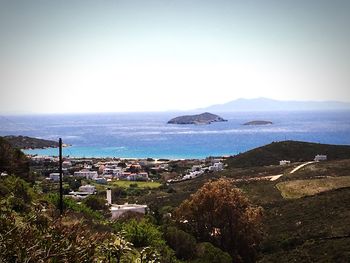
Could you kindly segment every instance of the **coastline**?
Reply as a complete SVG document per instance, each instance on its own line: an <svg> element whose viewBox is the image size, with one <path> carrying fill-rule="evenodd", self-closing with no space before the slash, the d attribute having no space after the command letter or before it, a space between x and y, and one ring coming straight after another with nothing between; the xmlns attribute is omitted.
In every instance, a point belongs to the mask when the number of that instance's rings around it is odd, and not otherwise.
<svg viewBox="0 0 350 263"><path fill-rule="evenodd" d="M163 159L172 161L187 160L203 160L209 157L226 157L234 155L238 153L216 154L203 155L197 154L199 155L181 154L156 154L158 155L151 154L139 155L135 155L129 154L131 155L111 154L98 154L98 153L90 155L81 153L79 155L80 147L76 147L72 152L72 146L67 146L63 152L63 156L76 159L110 159L133 160L137 160L151 158L156 160ZM21 149L23 153L29 156L35 156L35 155L39 156L58 157L58 148L49 147L51 148L24 149ZM87 148L91 149L93 152L97 149L103 149L103 147L99 148L99 147L93 148L95 147L82 147L85 153Z"/></svg>

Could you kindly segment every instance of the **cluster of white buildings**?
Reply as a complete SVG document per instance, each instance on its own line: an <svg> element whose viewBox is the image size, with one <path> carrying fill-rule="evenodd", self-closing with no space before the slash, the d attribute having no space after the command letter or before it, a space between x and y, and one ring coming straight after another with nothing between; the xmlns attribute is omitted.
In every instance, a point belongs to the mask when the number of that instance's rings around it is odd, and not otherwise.
<svg viewBox="0 0 350 263"><path fill-rule="evenodd" d="M212 172L216 172L221 171L224 169L224 165L221 161L217 160L212 162L212 165L208 166L200 165L193 165L191 169L188 174L187 174L181 179L186 180L187 180L195 178L203 174L207 171Z"/></svg>
<svg viewBox="0 0 350 263"><path fill-rule="evenodd" d="M119 180L140 181L146 181L150 179L147 172L143 171L142 167L138 162L133 162L129 164L125 164L124 167L119 166L119 161L99 162L95 164L91 163L84 163L71 160L65 160L62 165L65 176L69 173L69 169L75 170L72 175L69 176L86 179L93 180L98 183L104 184L113 179ZM59 181L59 173L55 172L54 173L50 173L48 179L54 181Z"/></svg>

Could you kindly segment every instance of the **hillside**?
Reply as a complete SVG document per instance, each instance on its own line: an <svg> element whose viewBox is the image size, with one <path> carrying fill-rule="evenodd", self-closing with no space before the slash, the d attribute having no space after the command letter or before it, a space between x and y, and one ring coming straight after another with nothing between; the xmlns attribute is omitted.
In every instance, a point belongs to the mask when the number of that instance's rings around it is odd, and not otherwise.
<svg viewBox="0 0 350 263"><path fill-rule="evenodd" d="M9 174L15 174L24 179L28 180L29 178L29 161L26 157L21 151L20 149L16 149L12 147L12 146L8 141L1 137L0 138L0 173L2 172L6 172Z"/></svg>
<svg viewBox="0 0 350 263"><path fill-rule="evenodd" d="M206 112L201 114L195 115L188 115L176 117L168 121L168 124L209 124L213 122L221 122L226 121L221 117L217 115Z"/></svg>
<svg viewBox="0 0 350 263"><path fill-rule="evenodd" d="M227 164L231 167L248 167L272 165L277 165L280 160L289 160L293 162L309 161L314 159L315 155L320 154L326 154L329 160L345 159L350 158L350 146L344 145L334 145L294 141L284 141L280 142L275 142L246 152L227 159Z"/></svg>
<svg viewBox="0 0 350 263"><path fill-rule="evenodd" d="M4 136L3 138L7 140L13 147L21 149L25 149L44 148L48 148L52 147L54 148L59 146L57 141L47 140L24 136Z"/></svg>

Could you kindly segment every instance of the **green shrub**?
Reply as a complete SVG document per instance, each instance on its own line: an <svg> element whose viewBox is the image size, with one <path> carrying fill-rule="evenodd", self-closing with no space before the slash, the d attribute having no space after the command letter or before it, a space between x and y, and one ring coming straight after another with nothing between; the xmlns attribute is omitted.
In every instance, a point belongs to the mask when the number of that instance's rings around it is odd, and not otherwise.
<svg viewBox="0 0 350 263"><path fill-rule="evenodd" d="M193 236L175 227L168 227L165 231L164 235L167 243L175 252L176 253L176 257L180 259L185 260L194 258L195 254L196 240Z"/></svg>
<svg viewBox="0 0 350 263"><path fill-rule="evenodd" d="M210 243L209 242L205 242L197 245L196 252L197 256L196 260L190 262L193 263L230 263L232 262L232 258L229 254L214 246Z"/></svg>
<svg viewBox="0 0 350 263"><path fill-rule="evenodd" d="M158 227L149 222L149 220L145 219L140 220L139 222L133 219L124 224L122 228L125 232L125 236L130 242L134 244L135 247L144 247L149 246L156 247L165 244L165 242L162 238L162 234Z"/></svg>
<svg viewBox="0 0 350 263"><path fill-rule="evenodd" d="M30 207L32 201L34 196L34 192L27 182L20 178L13 176L9 176L0 179L0 199L7 199L10 208L17 212L27 212Z"/></svg>
<svg viewBox="0 0 350 263"><path fill-rule="evenodd" d="M66 210L71 210L75 212L81 213L88 218L97 219L101 220L103 217L101 213L92 209L88 207L83 203L78 204L74 199L65 197L63 199L63 209ZM46 199L51 203L58 209L59 209L59 195L57 194L47 194Z"/></svg>

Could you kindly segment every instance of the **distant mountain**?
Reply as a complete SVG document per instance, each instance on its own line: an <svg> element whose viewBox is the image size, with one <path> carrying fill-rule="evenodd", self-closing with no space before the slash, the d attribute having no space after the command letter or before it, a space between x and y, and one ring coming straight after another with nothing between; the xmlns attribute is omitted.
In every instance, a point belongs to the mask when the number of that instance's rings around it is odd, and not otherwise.
<svg viewBox="0 0 350 263"><path fill-rule="evenodd" d="M219 112L244 111L288 111L327 110L350 110L350 103L341 102L333 101L324 101L320 102L314 101L284 101L276 100L265 98L256 98L254 99L239 99L223 104L213 105L203 109L199 109L202 111Z"/></svg>
<svg viewBox="0 0 350 263"><path fill-rule="evenodd" d="M190 115L180 116L172 119L168 121L168 124L209 124L213 122L221 122L226 121L221 117L217 115L206 112L201 114L195 115Z"/></svg>

